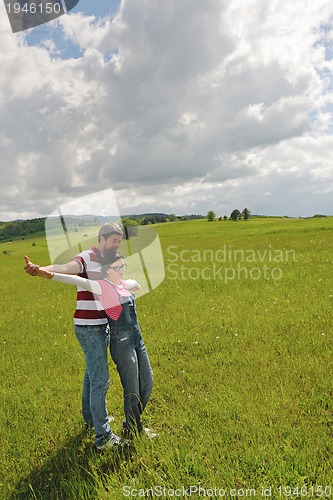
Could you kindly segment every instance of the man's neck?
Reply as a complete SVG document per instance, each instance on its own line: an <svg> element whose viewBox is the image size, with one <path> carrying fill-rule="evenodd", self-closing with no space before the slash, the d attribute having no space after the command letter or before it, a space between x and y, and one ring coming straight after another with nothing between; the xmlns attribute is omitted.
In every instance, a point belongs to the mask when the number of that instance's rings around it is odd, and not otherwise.
<svg viewBox="0 0 333 500"><path fill-rule="evenodd" d="M97 249L100 253L102 257L103 256L105 251L104 246L104 244L103 246L100 242L97 247Z"/></svg>

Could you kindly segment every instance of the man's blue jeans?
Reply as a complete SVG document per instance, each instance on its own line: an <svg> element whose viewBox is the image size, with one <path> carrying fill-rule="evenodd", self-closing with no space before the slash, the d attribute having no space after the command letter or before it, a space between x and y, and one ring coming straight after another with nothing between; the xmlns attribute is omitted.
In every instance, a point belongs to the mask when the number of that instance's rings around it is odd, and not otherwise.
<svg viewBox="0 0 333 500"><path fill-rule="evenodd" d="M110 344L110 348L111 356L116 365L120 377L124 392L124 406L125 420L124 427L131 431L142 431L141 415L151 395L153 384L152 372L146 348L140 332L140 327L138 325L111 329Z"/></svg>
<svg viewBox="0 0 333 500"><path fill-rule="evenodd" d="M79 342L84 353L86 367L84 375L82 394L82 413L86 424L94 426L96 433L96 446L104 444L109 438L111 434L106 406L106 395L110 381L108 363L108 350L110 339L108 324L94 326L88 325L83 326L79 325L74 325L75 334Z"/></svg>

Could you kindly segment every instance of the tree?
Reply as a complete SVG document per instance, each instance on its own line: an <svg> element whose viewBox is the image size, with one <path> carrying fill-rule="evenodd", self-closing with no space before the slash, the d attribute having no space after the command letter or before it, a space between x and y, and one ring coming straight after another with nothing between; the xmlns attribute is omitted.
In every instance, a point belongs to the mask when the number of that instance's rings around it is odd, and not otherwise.
<svg viewBox="0 0 333 500"><path fill-rule="evenodd" d="M142 223L144 225L151 224L155 224L156 222L155 217L153 216L147 216L143 218Z"/></svg>
<svg viewBox="0 0 333 500"><path fill-rule="evenodd" d="M215 219L216 215L213 210L209 210L206 216L206 217L209 222L213 221Z"/></svg>
<svg viewBox="0 0 333 500"><path fill-rule="evenodd" d="M139 224L137 220L132 219L125 217L121 219L121 222L124 227L131 226L138 226Z"/></svg>
<svg viewBox="0 0 333 500"><path fill-rule="evenodd" d="M242 210L242 215L244 219L244 220L248 220L250 218L250 214L251 212L246 208L244 208L243 212Z"/></svg>
<svg viewBox="0 0 333 500"><path fill-rule="evenodd" d="M125 237L124 239L128 239L132 236L137 236L138 232L138 228L139 222L136 220L124 217L124 218L120 219L124 229Z"/></svg>
<svg viewBox="0 0 333 500"><path fill-rule="evenodd" d="M178 221L177 220L177 216L174 214L170 214L169 217L168 216L170 222Z"/></svg>
<svg viewBox="0 0 333 500"><path fill-rule="evenodd" d="M236 221L240 219L241 218L241 214L239 210L238 209L234 209L231 214L230 217L232 220Z"/></svg>

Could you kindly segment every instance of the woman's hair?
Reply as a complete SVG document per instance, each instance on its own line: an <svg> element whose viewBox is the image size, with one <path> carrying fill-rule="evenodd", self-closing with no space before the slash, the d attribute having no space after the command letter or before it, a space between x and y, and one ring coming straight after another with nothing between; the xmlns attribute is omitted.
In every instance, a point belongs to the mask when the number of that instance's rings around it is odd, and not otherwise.
<svg viewBox="0 0 333 500"><path fill-rule="evenodd" d="M122 255L115 251L110 251L103 257L102 266L102 272L103 276L105 276L108 270L114 262L115 262L120 259L124 259L124 257Z"/></svg>

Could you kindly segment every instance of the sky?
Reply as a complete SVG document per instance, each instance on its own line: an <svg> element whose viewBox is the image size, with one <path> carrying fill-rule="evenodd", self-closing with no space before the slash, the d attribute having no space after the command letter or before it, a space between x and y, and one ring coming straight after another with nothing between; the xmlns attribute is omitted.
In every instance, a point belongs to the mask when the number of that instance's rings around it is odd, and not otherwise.
<svg viewBox="0 0 333 500"><path fill-rule="evenodd" d="M0 186L0 221L48 216L59 206L110 188L122 214L156 212L205 215L211 209L219 216L229 215L235 209L247 208L254 214L306 217L316 214L333 215L333 2L329 0L182 0L94 0L81 0L72 11L43 26L12 34L3 1L0 5L0 163L2 179Z"/></svg>

